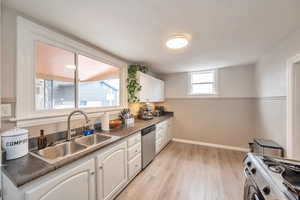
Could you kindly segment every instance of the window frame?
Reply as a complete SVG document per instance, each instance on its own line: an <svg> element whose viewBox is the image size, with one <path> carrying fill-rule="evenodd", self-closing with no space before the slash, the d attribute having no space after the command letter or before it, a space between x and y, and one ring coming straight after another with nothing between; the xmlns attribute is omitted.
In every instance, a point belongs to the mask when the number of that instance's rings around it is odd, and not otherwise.
<svg viewBox="0 0 300 200"><path fill-rule="evenodd" d="M40 25L34 23L22 17L18 16L17 21L17 89L16 117L15 120L18 126L24 127L50 123L66 121L66 116L75 109L80 109L85 111L91 116L101 116L104 112L113 111L118 111L128 107L127 98L126 82L127 72L127 63L106 53L65 36ZM95 107L77 107L73 108L59 109L37 110L36 107L35 93L36 63L36 47L35 42L37 41L42 42L49 45L69 51L73 53L82 55L113 66L120 68L120 84L119 93L120 95L119 106ZM77 65L77 55L75 55L75 65ZM78 91L76 91L74 95L78 95Z"/></svg>
<svg viewBox="0 0 300 200"><path fill-rule="evenodd" d="M202 70L198 71L188 72L188 91L187 95L189 96L196 97L214 97L218 96L218 71L217 69L214 69L210 70ZM210 82L196 83L199 84L213 84L214 90L214 92L212 93L193 93L192 90L192 84L193 86L192 79L192 75L195 74L204 74L208 73L209 72L213 73L214 78L214 82Z"/></svg>

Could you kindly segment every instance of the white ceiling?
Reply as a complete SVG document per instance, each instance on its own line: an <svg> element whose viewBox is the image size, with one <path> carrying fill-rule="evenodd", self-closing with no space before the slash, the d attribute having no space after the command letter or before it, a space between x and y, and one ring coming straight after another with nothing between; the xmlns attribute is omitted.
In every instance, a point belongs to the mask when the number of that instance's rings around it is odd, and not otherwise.
<svg viewBox="0 0 300 200"><path fill-rule="evenodd" d="M74 35L112 53L132 62L141 62L150 64L156 72L166 73L193 70L212 67L221 67L252 63L290 33L300 27L300 0L294 0L112 0L108 1L102 0L50 0L46 1L40 0L7 0L9 6L60 30ZM179 50L166 49L165 40L175 33L185 33L190 35L191 39L190 43L186 48Z"/></svg>

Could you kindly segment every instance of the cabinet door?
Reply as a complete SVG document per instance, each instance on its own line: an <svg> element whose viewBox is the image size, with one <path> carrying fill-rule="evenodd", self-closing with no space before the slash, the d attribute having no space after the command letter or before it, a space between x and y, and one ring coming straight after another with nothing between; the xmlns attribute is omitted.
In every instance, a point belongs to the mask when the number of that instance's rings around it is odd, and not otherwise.
<svg viewBox="0 0 300 200"><path fill-rule="evenodd" d="M127 143L126 141L114 147L103 153L98 156L98 163L97 184L98 200L106 200L110 199L121 190L127 181Z"/></svg>
<svg viewBox="0 0 300 200"><path fill-rule="evenodd" d="M159 80L160 82L160 88L159 93L160 91L159 101L164 101L165 99L165 90L164 81Z"/></svg>
<svg viewBox="0 0 300 200"><path fill-rule="evenodd" d="M140 99L141 102L150 102L151 100L151 88L152 82L148 75L145 74L140 72L138 75L139 77L139 82L142 87L141 90L138 95Z"/></svg>
<svg viewBox="0 0 300 200"><path fill-rule="evenodd" d="M141 102L159 102L164 100L164 82L160 80L148 75L141 72L139 72L138 75L139 82L142 87L141 90L138 95L140 99Z"/></svg>
<svg viewBox="0 0 300 200"><path fill-rule="evenodd" d="M47 178L48 180L43 181L42 184L37 184L37 186L25 192L25 200L60 200L64 199L77 200L95 200L95 163L93 158L73 168L65 170L61 174L61 170L58 170L56 175Z"/></svg>

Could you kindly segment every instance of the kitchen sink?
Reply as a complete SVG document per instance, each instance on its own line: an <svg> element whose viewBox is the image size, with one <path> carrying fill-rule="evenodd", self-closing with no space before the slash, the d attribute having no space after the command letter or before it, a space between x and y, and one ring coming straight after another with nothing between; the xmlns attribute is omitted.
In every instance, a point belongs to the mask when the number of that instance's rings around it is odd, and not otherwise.
<svg viewBox="0 0 300 200"><path fill-rule="evenodd" d="M33 152L36 155L40 157L44 160L50 163L53 163L64 158L65 157L74 154L83 150L87 148L86 146L82 145L72 141L68 142L66 142L45 148L45 149L38 150Z"/></svg>
<svg viewBox="0 0 300 200"><path fill-rule="evenodd" d="M112 138L112 137L104 135L92 134L94 135L85 136L75 139L75 143L76 142L82 145L86 146L90 146L99 144L108 140Z"/></svg>

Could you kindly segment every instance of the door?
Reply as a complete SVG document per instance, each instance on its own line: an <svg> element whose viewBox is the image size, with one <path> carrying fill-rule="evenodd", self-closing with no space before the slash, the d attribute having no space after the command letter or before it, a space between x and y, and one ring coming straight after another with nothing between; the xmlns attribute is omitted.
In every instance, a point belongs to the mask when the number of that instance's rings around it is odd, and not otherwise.
<svg viewBox="0 0 300 200"><path fill-rule="evenodd" d="M98 183L97 190L98 194L97 199L100 200L107 200L112 198L116 194L123 188L127 181L127 143L126 141L114 147L103 153L98 156L98 160L97 169L98 167L97 176L97 185Z"/></svg>
<svg viewBox="0 0 300 200"><path fill-rule="evenodd" d="M287 106L287 157L293 159L299 160L300 158L300 145L299 147L298 142L300 139L300 91L300 54L299 56L294 58L290 61L288 63L288 83Z"/></svg>
<svg viewBox="0 0 300 200"><path fill-rule="evenodd" d="M27 191L25 191L25 200L69 200L67 199L74 200L95 200L95 164L94 159L89 159L91 160L86 161L78 166L63 172L57 171L57 175L49 179Z"/></svg>

